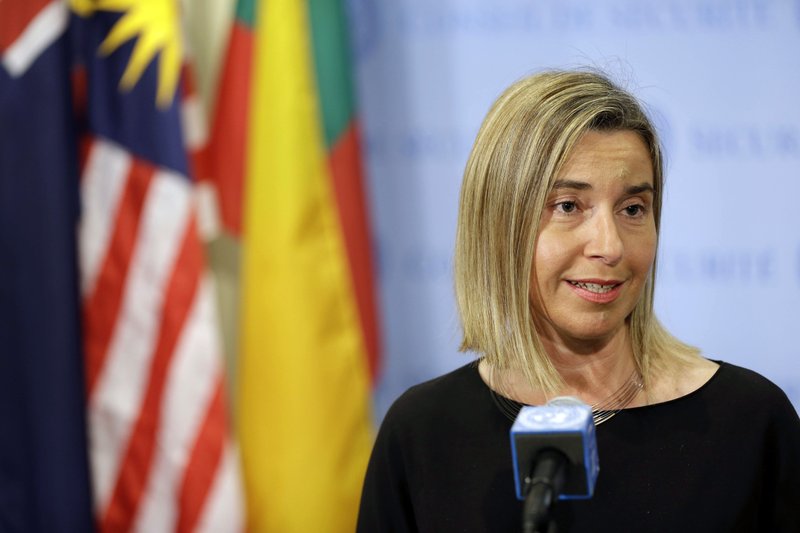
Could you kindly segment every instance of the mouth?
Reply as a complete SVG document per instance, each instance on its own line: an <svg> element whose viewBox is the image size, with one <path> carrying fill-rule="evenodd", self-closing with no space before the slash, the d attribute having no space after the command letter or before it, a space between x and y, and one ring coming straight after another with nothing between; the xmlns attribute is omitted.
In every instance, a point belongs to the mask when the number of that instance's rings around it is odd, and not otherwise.
<svg viewBox="0 0 800 533"><path fill-rule="evenodd" d="M572 285L596 294L607 294L622 283L614 281L606 282L591 282L566 280Z"/></svg>
<svg viewBox="0 0 800 533"><path fill-rule="evenodd" d="M624 282L616 280L584 280L580 281L574 280L566 280L574 293L581 298L589 302L597 304L609 304L614 301L620 296Z"/></svg>

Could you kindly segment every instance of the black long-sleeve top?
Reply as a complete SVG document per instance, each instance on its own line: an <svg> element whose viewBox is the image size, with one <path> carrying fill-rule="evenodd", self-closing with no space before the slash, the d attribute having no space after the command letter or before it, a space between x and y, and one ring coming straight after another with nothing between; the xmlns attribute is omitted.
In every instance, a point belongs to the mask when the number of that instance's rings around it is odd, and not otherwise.
<svg viewBox="0 0 800 533"><path fill-rule="evenodd" d="M726 532L751 531L800 533L800 418L784 393L778 387L757 373L723 362L715 374L701 389L668 402L623 410L597 428L600 471L592 500L558 501L555 510L557 532ZM358 532L521 532L521 503L515 497L509 434L512 422L500 409L479 374L476 363L472 363L436 379L411 388L393 404L382 423L367 470L358 521Z"/></svg>

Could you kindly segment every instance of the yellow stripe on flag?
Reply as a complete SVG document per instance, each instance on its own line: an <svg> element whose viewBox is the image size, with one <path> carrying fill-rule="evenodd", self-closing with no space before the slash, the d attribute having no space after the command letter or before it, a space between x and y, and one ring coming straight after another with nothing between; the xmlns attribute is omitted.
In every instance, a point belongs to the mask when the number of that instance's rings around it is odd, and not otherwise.
<svg viewBox="0 0 800 533"><path fill-rule="evenodd" d="M297 0L263 1L258 12L246 194L243 262L241 356L239 375L238 419L247 489L251 532L353 532L364 471L372 443L366 351L362 335L325 152L316 83L313 77L309 25L305 2Z"/></svg>

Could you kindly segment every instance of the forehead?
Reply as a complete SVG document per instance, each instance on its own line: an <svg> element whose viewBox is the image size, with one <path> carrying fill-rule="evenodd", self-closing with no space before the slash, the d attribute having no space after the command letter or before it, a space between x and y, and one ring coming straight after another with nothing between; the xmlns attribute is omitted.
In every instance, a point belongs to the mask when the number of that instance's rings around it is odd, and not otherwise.
<svg viewBox="0 0 800 533"><path fill-rule="evenodd" d="M555 177L553 187L566 180L573 182L583 182L593 186L598 186L615 182L627 183L632 182L654 185L653 163L649 150L640 135L633 131L624 130L620 131L589 131L582 136Z"/></svg>

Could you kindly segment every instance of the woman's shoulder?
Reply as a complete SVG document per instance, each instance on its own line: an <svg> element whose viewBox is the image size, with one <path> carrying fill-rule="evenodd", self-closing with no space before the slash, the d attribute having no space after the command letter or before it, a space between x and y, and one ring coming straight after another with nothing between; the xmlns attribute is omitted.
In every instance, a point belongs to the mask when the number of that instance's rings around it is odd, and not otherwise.
<svg viewBox="0 0 800 533"><path fill-rule="evenodd" d="M740 415L748 412L753 414L787 416L797 418L797 414L784 391L768 378L753 370L720 360L699 358L695 363L683 363L666 372L658 382L651 403L671 403L675 401L697 399L708 405L717 405L728 411L737 411Z"/></svg>
<svg viewBox="0 0 800 533"><path fill-rule="evenodd" d="M654 405L668 403L679 399L688 397L712 383L720 369L720 362L709 360L693 354L689 357L674 357L662 359L656 368L651 371L646 390L646 405Z"/></svg>
<svg viewBox="0 0 800 533"><path fill-rule="evenodd" d="M767 410L791 416L796 419L798 415L786 393L777 384L758 372L732 363L719 362L720 367L714 378L714 389L717 393L726 397L732 402L741 405L749 405L754 409Z"/></svg>
<svg viewBox="0 0 800 533"><path fill-rule="evenodd" d="M409 388L393 402L383 419L381 426L381 432L397 435L404 434L408 439L420 434L433 435L457 429L461 430L467 427L474 427L478 420L493 420L496 416L496 407L492 400L490 392L480 377L477 366L477 361L473 361L452 371Z"/></svg>
<svg viewBox="0 0 800 533"><path fill-rule="evenodd" d="M464 402L471 402L480 389L482 384L477 369L477 361L471 361L463 366L439 376L412 386L408 389L395 400L387 413L387 417L402 417L408 415L416 416L448 406L454 406Z"/></svg>

